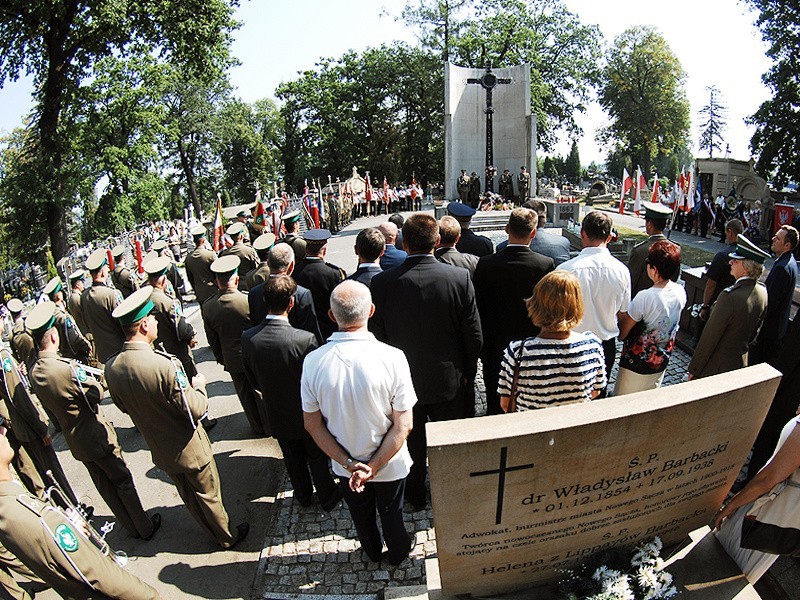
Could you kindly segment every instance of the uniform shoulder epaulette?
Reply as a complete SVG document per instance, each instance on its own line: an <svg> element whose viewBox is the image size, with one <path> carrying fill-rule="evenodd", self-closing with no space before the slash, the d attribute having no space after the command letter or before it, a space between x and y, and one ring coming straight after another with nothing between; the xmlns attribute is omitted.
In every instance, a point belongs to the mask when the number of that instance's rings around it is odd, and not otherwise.
<svg viewBox="0 0 800 600"><path fill-rule="evenodd" d="M648 240L645 240L637 244L632 248L635 249L644 246L649 241L649 237Z"/></svg>
<svg viewBox="0 0 800 600"><path fill-rule="evenodd" d="M727 292L729 293L734 290L734 289L736 286L735 282L733 285L726 287L723 291L723 292Z"/></svg>
<svg viewBox="0 0 800 600"><path fill-rule="evenodd" d="M159 355L168 359L168 360L172 361L173 358L177 358L177 357L163 350L157 348L153 348L155 354Z"/></svg>

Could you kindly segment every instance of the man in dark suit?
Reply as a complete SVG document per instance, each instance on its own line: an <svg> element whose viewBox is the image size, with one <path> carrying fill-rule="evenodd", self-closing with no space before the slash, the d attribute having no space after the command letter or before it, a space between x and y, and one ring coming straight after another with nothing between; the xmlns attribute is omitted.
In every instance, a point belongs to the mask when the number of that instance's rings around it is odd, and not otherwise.
<svg viewBox="0 0 800 600"><path fill-rule="evenodd" d="M776 359L781 346L781 341L787 332L790 314L798 273L798 266L793 252L798 243L798 231L790 225L783 225L772 238L771 249L777 256L765 282L768 296L767 306L762 327L750 354L750 365L766 361L772 364Z"/></svg>
<svg viewBox="0 0 800 600"><path fill-rule="evenodd" d="M478 356L482 342L481 328L472 284L467 270L438 262L432 254L439 237L437 221L429 214L413 214L403 225L404 243L410 254L401 266L379 274L373 278L371 288L375 309L370 328L378 339L403 350L408 358L414 387L419 401L414 407L414 425L408 441L410 453L414 463L408 476L405 497L416 510L426 506L426 445L425 424L428 420L437 421L462 418L475 407L468 407L463 399L472 397Z"/></svg>
<svg viewBox="0 0 800 600"><path fill-rule="evenodd" d="M503 352L511 341L534 336L539 332L527 314L525 299L530 297L536 284L546 274L554 269L553 260L530 250L529 241L536 236L537 214L528 208L517 208L512 211L505 229L508 235L508 245L496 254L482 257L478 262L473 280L484 340L481 356L486 393L488 414L502 414L497 388L499 373Z"/></svg>
<svg viewBox="0 0 800 600"><path fill-rule="evenodd" d="M545 230L546 218L546 204L542 201L535 198L524 203L522 207L534 210L537 214L538 218L536 235L530 242L529 246L532 251L545 256L552 258L556 267L570 259L570 248L569 241L561 235L553 233L549 233ZM504 240L497 245L496 252L499 252L508 245L508 240Z"/></svg>
<svg viewBox="0 0 800 600"><path fill-rule="evenodd" d="M327 456L320 450L304 427L300 388L303 362L307 354L318 347L316 337L308 332L296 329L289 324L288 316L294 304L294 295L298 286L289 275L278 275L265 280L263 296L269 313L261 324L242 333L242 356L246 375L254 388L260 391L272 428L272 434L278 441L284 457L284 462L292 484L295 499L303 506L311 506L314 487L323 510L331 511L341 499L341 492L330 472Z"/></svg>
<svg viewBox="0 0 800 600"><path fill-rule="evenodd" d="M396 242L398 235L398 226L394 223L390 221L385 223L381 223L378 228L385 238L385 247L384 252L380 259L380 267L385 271L403 263L407 256L405 251L396 247Z"/></svg>
<svg viewBox="0 0 800 600"><path fill-rule="evenodd" d="M365 228L357 235L354 250L358 258L358 266L356 271L346 278L357 281L369 287L372 279L376 274L382 272L379 262L380 257L383 255L385 247L385 239L382 233L376 228Z"/></svg>
<svg viewBox="0 0 800 600"><path fill-rule="evenodd" d="M330 295L334 287L346 278L346 274L344 270L324 260L327 249L327 240L332 236L328 229L313 229L305 232L303 236L306 243L306 256L296 267L292 275L298 285L306 286L311 292L317 312L318 322L324 341L336 331L336 326L327 316L330 305Z"/></svg>
<svg viewBox="0 0 800 600"><path fill-rule="evenodd" d="M448 215L455 217L461 227L461 237L455 248L460 252L473 254L479 257L491 254L495 251L491 241L488 237L477 235L470 229L471 219L477 211L468 205L455 202L450 202L447 206Z"/></svg>
<svg viewBox="0 0 800 600"><path fill-rule="evenodd" d="M461 235L461 227L457 220L449 215L445 215L439 221L439 230L440 240L434 253L435 257L441 262L455 266L467 269L472 277L478 262L478 257L472 254L465 254L458 251L456 247Z"/></svg>
<svg viewBox="0 0 800 600"><path fill-rule="evenodd" d="M289 312L289 322L293 327L312 333L320 345L324 343L319 326L313 298L309 289L298 284L293 308ZM291 246L287 244L276 244L270 251L268 262L270 276L287 275L291 276L294 270L295 262L295 255ZM259 284L249 291L248 300L251 322L253 326L260 325L268 313L264 299L264 284Z"/></svg>

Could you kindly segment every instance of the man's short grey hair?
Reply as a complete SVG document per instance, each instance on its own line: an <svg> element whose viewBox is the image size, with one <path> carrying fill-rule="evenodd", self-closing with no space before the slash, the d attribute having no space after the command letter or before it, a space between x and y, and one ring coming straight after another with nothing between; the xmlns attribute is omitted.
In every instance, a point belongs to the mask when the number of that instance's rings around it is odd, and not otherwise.
<svg viewBox="0 0 800 600"><path fill-rule="evenodd" d="M295 260L295 256L293 248L288 243L278 243L270 250L268 258L268 265L271 273L274 274L285 273L288 269L291 263Z"/></svg>
<svg viewBox="0 0 800 600"><path fill-rule="evenodd" d="M758 280L763 273L764 269L764 265L754 260L750 259L744 259L742 266L748 277Z"/></svg>
<svg viewBox="0 0 800 600"><path fill-rule="evenodd" d="M378 225L379 231L383 234L387 244L394 244L397 238L398 234L398 228L396 224L392 222L385 222Z"/></svg>
<svg viewBox="0 0 800 600"><path fill-rule="evenodd" d="M372 302L371 294L369 288L363 284L352 280L346 280L338 285L332 292L330 300L332 312L339 328L366 324L369 318Z"/></svg>

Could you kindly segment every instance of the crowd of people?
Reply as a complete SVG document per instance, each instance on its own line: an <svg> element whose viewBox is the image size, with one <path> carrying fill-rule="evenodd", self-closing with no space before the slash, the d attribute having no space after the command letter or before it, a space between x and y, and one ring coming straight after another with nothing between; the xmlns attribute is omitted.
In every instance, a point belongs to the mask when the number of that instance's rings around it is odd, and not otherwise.
<svg viewBox="0 0 800 600"><path fill-rule="evenodd" d="M412 549L412 538L403 523L403 510L418 511L428 506L425 423L476 417L475 382L480 363L489 415L591 401L612 395L609 382L613 366L619 364L614 396L660 387L671 356L686 295L679 282L682 249L663 235L671 211L646 202L645 222L648 239L634 248L627 266L609 252L613 221L607 212L590 211L581 222L581 251L571 258L567 240L544 230L544 202L531 199L509 213L505 242L497 246L470 228L475 207L452 201L439 221L429 214L391 215L379 227L360 230L353 244L359 267L352 273L326 261L330 230L298 231L299 211L283 214L284 234L252 232L246 214L226 227L229 244L219 255L210 247L208 230L198 223L188 231L193 243L184 265L213 355L229 375L253 435L277 439L297 503L330 511L345 499L366 558L400 565ZM79 504L51 446L49 421L59 426L74 458L84 464L103 499L130 536L150 540L161 526L161 514L144 512L114 432L99 405L105 394L131 418L150 450L153 463L168 475L193 519L222 549L232 548L248 535L249 523L230 523L207 431L216 424L208 414L207 380L194 362L197 333L183 314L182 280L170 250L170 236L152 240L142 275L127 266L123 247L95 249L81 269L47 283L42 301L26 315L19 299L7 302L14 319L11 349L1 349L0 542L19 560L0 579L11 590L14 570L64 593L93 583L83 576L100 558L89 553L70 570L61 559L76 529L60 516L52 539L42 539L40 502L51 470L71 505ZM784 345L800 333L789 318L797 271L798 230L784 225L770 245L777 258L765 285L759 282L768 254L744 236L742 222L733 218L724 225L729 247L711 262L701 318L705 324L688 370L688 379L706 377L764 361L786 370ZM790 392L780 389L750 464L753 484L720 514L725 518L775 478L754 474L769 459L787 415L798 407ZM159 597L151 587L130 576L116 580L129 597ZM787 434L784 448L795 448L798 432ZM18 542L29 528L31 532L32 545ZM24 518L6 516L30 509Z"/></svg>

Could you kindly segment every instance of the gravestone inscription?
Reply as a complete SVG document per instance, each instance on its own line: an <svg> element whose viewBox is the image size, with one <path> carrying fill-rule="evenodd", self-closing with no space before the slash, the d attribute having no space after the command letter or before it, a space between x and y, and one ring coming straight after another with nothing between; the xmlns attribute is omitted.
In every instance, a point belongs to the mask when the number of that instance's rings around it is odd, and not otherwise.
<svg viewBox="0 0 800 600"><path fill-rule="evenodd" d="M649 541L658 535L666 546L684 540L688 533L708 523L735 479L758 432L779 381L779 373L765 364L726 374L641 393L575 405L461 421L429 423L427 427L429 465L438 561L443 593L499 593L529 587L558 577L558 570L567 569L599 550Z"/></svg>

